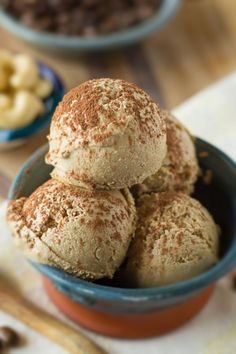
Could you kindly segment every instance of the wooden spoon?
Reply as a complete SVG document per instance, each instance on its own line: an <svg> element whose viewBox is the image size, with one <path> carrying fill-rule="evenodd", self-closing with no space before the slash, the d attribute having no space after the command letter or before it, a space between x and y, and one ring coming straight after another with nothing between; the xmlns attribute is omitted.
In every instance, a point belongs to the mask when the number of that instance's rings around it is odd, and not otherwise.
<svg viewBox="0 0 236 354"><path fill-rule="evenodd" d="M59 320L53 316L42 310L35 305L26 300L22 295L10 285L9 281L4 278L4 276L0 275L0 309L8 313L22 322L31 328L37 331L46 337L58 344L72 354L105 354L106 352L77 330Z"/></svg>

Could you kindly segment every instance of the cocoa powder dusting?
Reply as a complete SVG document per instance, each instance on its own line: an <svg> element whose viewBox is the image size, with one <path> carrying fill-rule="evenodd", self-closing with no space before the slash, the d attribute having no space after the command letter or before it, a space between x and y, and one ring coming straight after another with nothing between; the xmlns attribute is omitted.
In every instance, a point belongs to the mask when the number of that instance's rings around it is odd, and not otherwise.
<svg viewBox="0 0 236 354"><path fill-rule="evenodd" d="M54 179L50 179L41 186L28 198L21 198L11 203L8 209L8 219L12 221L18 221L24 224L35 233L39 237L50 228L52 228L58 231L68 222L76 217L79 217L80 223L85 224L95 229L101 226L111 227L113 228L124 221L129 220L130 215L126 207L128 202L121 196L105 191L96 191L81 189L75 186L70 185L66 185ZM56 243L60 242L55 235L54 241Z"/></svg>
<svg viewBox="0 0 236 354"><path fill-rule="evenodd" d="M122 133L127 128L130 120L136 120L140 130L140 141L144 141L143 134L151 138L165 134L165 121L161 117L160 110L157 104L142 90L135 85L122 80L102 79L88 81L73 89L66 94L61 102L58 106L53 116L51 130L56 130L56 137L59 147L61 144L59 155L66 151L66 155L75 148L81 146L85 146L92 143L101 144L112 136ZM49 141L53 140L52 135L50 133ZM63 138L63 144L59 143Z"/></svg>

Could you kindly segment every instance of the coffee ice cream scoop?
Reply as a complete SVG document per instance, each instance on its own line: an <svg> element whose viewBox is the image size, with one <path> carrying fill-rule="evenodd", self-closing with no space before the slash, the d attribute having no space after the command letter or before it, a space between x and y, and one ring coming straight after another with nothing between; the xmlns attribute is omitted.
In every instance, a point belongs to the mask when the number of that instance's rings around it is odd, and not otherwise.
<svg viewBox="0 0 236 354"><path fill-rule="evenodd" d="M155 173L161 166L166 153L166 132L165 121L162 117L158 106L149 95L135 85L122 80L105 78L88 81L73 89L66 94L54 113L51 125L49 139L49 152L46 157L46 162L54 166L52 177L71 184L82 186L88 189L121 189L141 182L147 177Z"/></svg>
<svg viewBox="0 0 236 354"><path fill-rule="evenodd" d="M73 186L63 184L56 180L50 179L36 190L29 198L23 197L10 203L8 210L7 217L17 246L24 252L26 256L41 263L57 267L76 276L86 279L98 279L104 277L111 278L124 259L135 230L136 213L132 196L128 190L116 191L89 191Z"/></svg>
<svg viewBox="0 0 236 354"><path fill-rule="evenodd" d="M172 116L170 112L164 111L163 114L166 120L167 136L167 154L160 169L154 174L146 178L142 183L135 186L133 188L134 195L139 196L145 193L168 191L180 191L189 194L193 192L195 182L196 182L199 170L195 149L194 143L192 138L187 130L176 118Z"/></svg>
<svg viewBox="0 0 236 354"><path fill-rule="evenodd" d="M218 258L219 236L219 230L212 217L206 209L196 200L183 193L177 192L164 192L160 193L142 196L139 200L138 211L138 222L135 236L130 246L126 263L123 270L123 276L128 286L137 287L152 287L175 283L184 280L191 278L206 270L217 262Z"/></svg>

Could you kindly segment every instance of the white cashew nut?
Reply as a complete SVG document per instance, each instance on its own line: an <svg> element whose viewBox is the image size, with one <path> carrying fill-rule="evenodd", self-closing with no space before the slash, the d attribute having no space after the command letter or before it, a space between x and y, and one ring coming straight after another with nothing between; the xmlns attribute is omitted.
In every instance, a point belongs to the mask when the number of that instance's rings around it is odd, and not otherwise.
<svg viewBox="0 0 236 354"><path fill-rule="evenodd" d="M40 78L40 75L37 63L32 58L27 55L21 54L13 54L5 49L0 49L0 129L16 129L27 125L44 112L44 105L42 100L50 95L53 89L52 81Z"/></svg>
<svg viewBox="0 0 236 354"><path fill-rule="evenodd" d="M4 67L0 66L0 91L4 91L8 88L9 76L10 76L9 73Z"/></svg>
<svg viewBox="0 0 236 354"><path fill-rule="evenodd" d="M18 54L13 57L13 68L14 72L13 74L10 78L10 85L15 89L33 89L36 85L39 79L38 67L37 66L36 62L30 57L26 55L20 54Z"/></svg>
<svg viewBox="0 0 236 354"><path fill-rule="evenodd" d="M1 94L0 92L0 112L1 112L5 110L10 108L12 104L12 101L9 95L5 94Z"/></svg>
<svg viewBox="0 0 236 354"><path fill-rule="evenodd" d="M49 96L51 93L53 89L53 86L51 81L44 79L40 79L36 85L36 86L34 90L35 94L42 99L43 99Z"/></svg>
<svg viewBox="0 0 236 354"><path fill-rule="evenodd" d="M2 49L0 49L0 66L4 67L5 68L12 69L13 61L13 56L9 51Z"/></svg>
<svg viewBox="0 0 236 354"><path fill-rule="evenodd" d="M36 117L42 114L44 110L44 106L41 100L34 94L30 92L21 90L15 93L15 95L13 98L13 103L12 107L2 111L0 114L0 128L5 129L19 128L27 125L33 121Z"/></svg>

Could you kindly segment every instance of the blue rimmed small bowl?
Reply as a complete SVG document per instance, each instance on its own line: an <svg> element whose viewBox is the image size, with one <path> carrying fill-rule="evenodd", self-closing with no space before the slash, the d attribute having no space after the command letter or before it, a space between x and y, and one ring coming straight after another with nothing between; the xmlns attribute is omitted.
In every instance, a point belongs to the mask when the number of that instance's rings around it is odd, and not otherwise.
<svg viewBox="0 0 236 354"><path fill-rule="evenodd" d="M37 62L38 65L40 76L51 81L53 86L53 90L50 96L45 99L44 100L45 111L44 115L37 118L30 124L18 129L0 129L0 150L6 149L13 148L20 145L22 143L29 137L49 127L51 120L52 115L56 107L61 100L65 92L65 88L63 82L53 69L41 62Z"/></svg>
<svg viewBox="0 0 236 354"><path fill-rule="evenodd" d="M90 329L103 334L119 337L138 338L159 335L174 329L189 320L201 310L208 300L213 290L215 282L230 271L236 264L236 164L220 150L201 139L196 139L196 145L199 158L199 162L204 174L206 170L212 171L212 181L208 186L200 178L196 186L196 196L211 212L222 230L220 260L216 265L199 275L189 280L166 286L146 289L129 289L109 286L101 283L94 283L82 280L69 275L62 271L39 263L31 263L43 276L45 288L56 305L69 317L78 323ZM15 199L21 196L27 196L48 179L51 168L44 163L44 158L49 146L44 146L35 153L23 166L16 177L11 187L9 194L9 199Z"/></svg>
<svg viewBox="0 0 236 354"><path fill-rule="evenodd" d="M0 20L1 26L8 30L9 32L33 45L52 51L59 51L68 53L86 51L99 51L113 48L132 44L141 40L146 37L151 33L163 26L175 14L181 3L181 0L162 0L160 6L152 17L145 21L137 25L125 30L106 35L102 35L91 38L67 36L60 35L44 32L40 32L32 29L22 24L7 13L0 9Z"/></svg>

